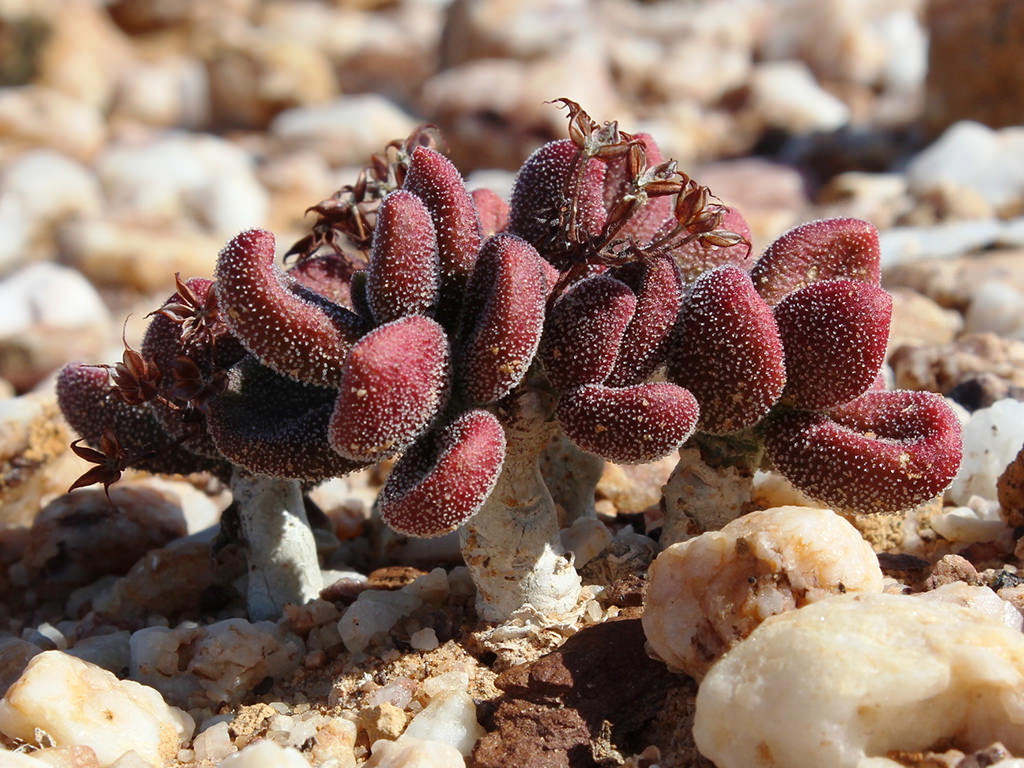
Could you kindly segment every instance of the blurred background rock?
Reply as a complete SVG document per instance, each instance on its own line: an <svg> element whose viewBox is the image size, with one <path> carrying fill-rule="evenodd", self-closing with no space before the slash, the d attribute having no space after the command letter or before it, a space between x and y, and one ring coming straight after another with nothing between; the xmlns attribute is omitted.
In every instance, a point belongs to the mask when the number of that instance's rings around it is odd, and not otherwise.
<svg viewBox="0 0 1024 768"><path fill-rule="evenodd" d="M578 101L598 120L617 119L627 130L651 132L668 155L749 217L758 247L799 220L816 215L848 214L868 218L882 229L887 265L999 246L1014 252L1024 241L1024 123L1024 4L1005 0L544 0L0 0L0 377L7 391L25 392L43 381L64 358L118 359L124 314L127 339L137 341L146 309L173 289L173 273L209 274L221 243L243 228L262 225L275 231L282 251L304 232L303 210L351 180L370 154L425 121L442 127L454 160L472 179L507 192L513 170L540 142L565 135L565 114L547 101L564 95ZM948 343L961 327L938 309L956 307L904 279L907 302L932 301L938 326L915 331Z"/></svg>

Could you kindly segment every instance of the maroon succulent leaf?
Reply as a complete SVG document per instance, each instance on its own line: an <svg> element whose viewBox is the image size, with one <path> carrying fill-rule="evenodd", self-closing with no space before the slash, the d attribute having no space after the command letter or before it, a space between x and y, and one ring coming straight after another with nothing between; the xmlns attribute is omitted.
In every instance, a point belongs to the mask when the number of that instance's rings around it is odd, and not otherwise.
<svg viewBox="0 0 1024 768"><path fill-rule="evenodd" d="M726 207L719 229L737 234L743 239L736 244L728 245L715 244L710 240L698 238L675 248L671 252L685 283L691 284L701 275L719 266L731 265L746 271L750 270L755 261L749 243L752 237L750 228L742 214L734 208Z"/></svg>
<svg viewBox="0 0 1024 768"><path fill-rule="evenodd" d="M548 379L557 389L568 390L580 385L603 382L614 369L619 353L620 345L637 307L637 299L630 287L623 282L607 275L597 275L579 281L570 287L552 306L541 343L540 354Z"/></svg>
<svg viewBox="0 0 1024 768"><path fill-rule="evenodd" d="M217 264L215 290L227 323L240 342L266 366L297 381L322 386L336 386L347 351L365 330L364 323L355 313L330 301L298 283L274 265L274 236L267 231L250 230L235 237L220 253Z"/></svg>
<svg viewBox="0 0 1024 768"><path fill-rule="evenodd" d="M219 451L230 461L252 473L315 482L346 474L366 465L341 456L332 449L328 440L328 426L337 394L334 390L296 382L261 365L250 355L228 371L227 390L211 402L206 422L210 434Z"/></svg>
<svg viewBox="0 0 1024 768"><path fill-rule="evenodd" d="M584 234L597 236L604 227L607 216L603 200L603 192L606 167L604 162L596 158L589 159L580 187L574 196L568 195L570 176L577 161L578 149L571 140L566 139L547 143L534 151L519 170L511 195L508 230L522 237L534 246L542 256L560 270L568 269L574 260L569 239L561 223L571 205L575 205L578 225Z"/></svg>
<svg viewBox="0 0 1024 768"><path fill-rule="evenodd" d="M640 384L622 388L613 388L598 384L583 385L563 395L557 408L557 418L567 436L581 448L613 462L629 464L654 461L674 451L692 434L697 423L699 408L696 400L686 389L666 382Z"/></svg>
<svg viewBox="0 0 1024 768"><path fill-rule="evenodd" d="M722 266L698 278L687 298L668 355L668 378L693 392L700 405L700 430L717 434L738 431L751 426L764 417L779 398L786 383L786 372L782 344L771 310L755 290L748 274L733 266Z"/></svg>
<svg viewBox="0 0 1024 768"><path fill-rule="evenodd" d="M343 307L352 308L350 284L357 268L353 261L333 251L328 251L299 260L288 268L287 273L295 281L333 303Z"/></svg>
<svg viewBox="0 0 1024 768"><path fill-rule="evenodd" d="M480 188L472 191L471 195L480 220L483 238L485 239L497 233L504 231L508 225L509 215L509 204L495 192L487 188Z"/></svg>
<svg viewBox="0 0 1024 768"><path fill-rule="evenodd" d="M437 241L430 213L417 196L405 190L396 190L388 195L379 207L367 275L367 301L377 323L385 323L413 314L431 315L437 304L441 280Z"/></svg>
<svg viewBox="0 0 1024 768"><path fill-rule="evenodd" d="M603 382L611 386L625 386L645 381L665 359L670 338L683 302L682 285L678 270L669 256L663 256L628 265L611 273L615 278L627 283L636 295L636 310L622 337L619 354L611 373Z"/></svg>
<svg viewBox="0 0 1024 768"><path fill-rule="evenodd" d="M99 446L104 435L108 430L114 435L125 455L127 466L158 473L182 474L223 468L223 463L199 456L187 450L164 430L146 405L133 406L126 403L119 397L110 383L107 370L101 367L70 363L59 372L56 385L58 403L68 423L89 445Z"/></svg>
<svg viewBox="0 0 1024 768"><path fill-rule="evenodd" d="M466 292L458 342L458 367L461 392L472 404L482 404L496 401L508 394L522 379L535 355L543 329L548 280L541 258L533 247L517 236L503 233L491 237L485 242Z"/></svg>
<svg viewBox="0 0 1024 768"><path fill-rule="evenodd" d="M878 284L880 277L878 233L874 226L865 221L851 218L835 218L811 222L793 228L775 240L760 257L752 269L751 274L755 287L769 305L773 306L781 301L784 296L815 281L830 279L849 279Z"/></svg>
<svg viewBox="0 0 1024 768"><path fill-rule="evenodd" d="M910 508L935 496L946 488L957 472L962 452L959 421L941 396L932 393L903 391L870 391L855 400L826 413L793 410L777 415L767 421L766 448L777 469L805 493L834 507L864 513L890 512Z"/></svg>
<svg viewBox="0 0 1024 768"><path fill-rule="evenodd" d="M466 189L461 175L452 163L439 152L424 146L418 146L413 153L403 187L421 199L432 217L437 239L441 279L441 301L444 306L459 294L471 275L482 240L480 221L471 196Z"/></svg>
<svg viewBox="0 0 1024 768"><path fill-rule="evenodd" d="M456 529L478 511L493 489L500 474L504 459L506 442L502 426L495 416L485 410L471 410L440 430L429 433L405 452L393 468L378 499L378 507L382 520L390 527L400 533L421 537L439 536Z"/></svg>
<svg viewBox="0 0 1024 768"><path fill-rule="evenodd" d="M773 310L785 353L787 381L782 399L788 404L805 409L823 409L846 403L866 391L875 380L884 361L892 309L892 297L878 285L850 280L826 280L813 283L786 296Z"/></svg>
<svg viewBox="0 0 1024 768"><path fill-rule="evenodd" d="M419 315L410 315L379 327L361 339L351 350L341 378L337 400L330 420L329 441L339 454L355 461L374 462L393 455L410 444L428 427L446 403L450 388L451 368L448 340L442 327L432 319Z"/></svg>

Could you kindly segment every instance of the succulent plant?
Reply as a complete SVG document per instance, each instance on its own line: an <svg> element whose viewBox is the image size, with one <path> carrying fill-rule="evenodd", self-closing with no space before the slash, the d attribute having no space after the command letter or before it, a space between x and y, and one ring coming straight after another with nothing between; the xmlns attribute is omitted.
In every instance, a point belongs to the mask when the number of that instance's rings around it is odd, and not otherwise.
<svg viewBox="0 0 1024 768"><path fill-rule="evenodd" d="M862 455L886 464L849 480L870 483L880 471L925 473L914 498L952 462L954 440L899 443L909 459L878 441L944 426L944 411L929 400L918 417L903 417L882 392L863 396L881 364L889 304L877 284L877 264L853 240L870 241L862 225L818 224L815 230L784 237L752 266L748 230L741 216L661 157L652 138L594 122L577 104L565 99L571 138L543 145L522 165L508 205L488 189L469 192L428 126L374 157L357 181L311 209L318 217L310 233L287 251L295 263L277 266L273 235L256 229L236 236L219 254L214 279L177 280L177 291L154 313L142 344L111 368L71 364L59 375L58 396L68 421L93 448L75 447L99 465L79 482L112 482L127 465L159 472L211 471L231 481L250 561L249 613L264 618L316 595L320 575L301 500L305 487L391 458L396 461L376 504L382 520L400 533L427 538L459 529L464 557L478 587L477 611L487 620L503 620L526 603L546 614L564 612L576 604L581 582L560 543L552 488L569 488L568 475L594 483L594 457L623 463L652 461L678 450L698 428L708 434L755 431L781 469L811 491L822 484L808 468L819 459L844 461L854 453L821 449L856 443ZM887 438L863 437L870 428Z"/></svg>
<svg viewBox="0 0 1024 768"><path fill-rule="evenodd" d="M727 265L707 272L697 279L680 316L668 357L668 379L691 389L700 404L701 418L693 443L701 449L703 462L744 467L748 475L760 465L772 466L804 493L843 511L862 513L896 511L914 506L942 492L956 473L960 458L959 422L940 396L931 393L882 391L880 379L889 329L892 299L879 285L878 232L867 222L851 219L829 219L801 225L780 236L761 256L748 273ZM692 520L701 518L700 502L678 500ZM669 522L675 539L686 525L678 517ZM681 464L676 473L693 470Z"/></svg>

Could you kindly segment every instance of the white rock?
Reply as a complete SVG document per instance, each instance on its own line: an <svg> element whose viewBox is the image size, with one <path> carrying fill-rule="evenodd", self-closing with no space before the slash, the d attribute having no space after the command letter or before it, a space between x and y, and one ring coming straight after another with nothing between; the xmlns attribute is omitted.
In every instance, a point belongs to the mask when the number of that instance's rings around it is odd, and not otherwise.
<svg viewBox="0 0 1024 768"><path fill-rule="evenodd" d="M1017 208L1024 197L1024 128L1007 128L996 131L978 122L962 121L951 126L931 145L916 156L907 167L907 175L911 191L923 197L944 187L976 193L997 210Z"/></svg>
<svg viewBox="0 0 1024 768"><path fill-rule="evenodd" d="M407 738L396 741L378 740L371 747L372 755L363 768L465 768L465 761L459 751L450 745L441 742L415 738Z"/></svg>
<svg viewBox="0 0 1024 768"><path fill-rule="evenodd" d="M1019 631L1024 627L1024 616L1010 603L1003 599L990 588L985 586L973 586L961 581L941 585L935 589L913 595L919 599L948 602L966 607L986 615L993 620L1004 624L1011 629Z"/></svg>
<svg viewBox="0 0 1024 768"><path fill-rule="evenodd" d="M927 36L918 18L920 0L777 0L765 5L774 18L768 18L759 52L765 59L798 58L808 63L819 77L831 80L845 80L867 86L909 90L923 83L927 67Z"/></svg>
<svg viewBox="0 0 1024 768"><path fill-rule="evenodd" d="M209 135L195 136L170 132L152 140L139 143L122 142L107 148L97 160L97 172L113 206L158 221L190 217L221 237L230 237L247 228L262 225L267 218L268 195L255 176L252 157L244 150L225 140Z"/></svg>
<svg viewBox="0 0 1024 768"><path fill-rule="evenodd" d="M303 641L270 621L251 623L242 619L229 619L206 626L185 623L174 629L156 626L137 631L131 635L131 677L154 687L171 701L194 707L236 701L268 676L279 677L289 673L299 665L305 653Z"/></svg>
<svg viewBox="0 0 1024 768"><path fill-rule="evenodd" d="M22 202L12 195L0 195L0 272L5 272L24 260L29 241L30 231L30 221L24 210Z"/></svg>
<svg viewBox="0 0 1024 768"><path fill-rule="evenodd" d="M410 644L413 649L421 651L428 651L436 649L439 645L438 639L434 628L427 627L413 633L410 637Z"/></svg>
<svg viewBox="0 0 1024 768"><path fill-rule="evenodd" d="M289 148L313 148L333 165L362 165L371 154L378 152L390 140L407 136L417 124L414 119L386 98L373 94L346 97L328 104L289 109L276 116L269 126L270 133Z"/></svg>
<svg viewBox="0 0 1024 768"><path fill-rule="evenodd" d="M452 691L464 692L468 690L470 683L470 668L468 664L462 663L451 670L440 675L429 677L420 684L420 692L425 696L432 699Z"/></svg>
<svg viewBox="0 0 1024 768"><path fill-rule="evenodd" d="M182 741L190 738L195 724L188 714L166 704L156 690L132 681L121 681L108 671L58 651L48 651L34 657L19 680L13 684L0 704L0 731L10 737L35 742L37 728L45 731L57 745L84 745L92 747L101 766L109 766L125 753L133 750L151 764L161 765L175 756Z"/></svg>
<svg viewBox="0 0 1024 768"><path fill-rule="evenodd" d="M232 742L229 732L229 723L222 720L207 727L195 736L192 747L196 760L220 760L238 751Z"/></svg>
<svg viewBox="0 0 1024 768"><path fill-rule="evenodd" d="M399 590L363 590L338 621L338 628L342 641L350 652L356 653L364 651L374 639L387 632L401 619L412 614L426 603L439 603L448 596L448 581L443 568L436 568Z"/></svg>
<svg viewBox="0 0 1024 768"><path fill-rule="evenodd" d="M564 548L573 553L576 567L581 567L602 552L612 540L612 534L602 522L596 518L582 517L574 521L572 525L559 533Z"/></svg>
<svg viewBox="0 0 1024 768"><path fill-rule="evenodd" d="M115 115L132 118L154 125L168 127L197 128L207 123L210 117L209 83L206 69L200 59L182 56L169 56L156 61L140 61L123 73L116 92L113 110Z"/></svg>
<svg viewBox="0 0 1024 768"><path fill-rule="evenodd" d="M105 326L109 318L108 310L94 287L78 271L50 262L40 262L27 266L0 282L0 339L9 338L34 327L47 328L54 332L66 332L74 329L93 328L99 325Z"/></svg>
<svg viewBox="0 0 1024 768"><path fill-rule="evenodd" d="M975 411L963 429L963 459L959 470L946 494L946 499L954 504L964 506L969 504L971 496L976 495L988 500L997 499L996 481L1024 444L1024 402L1011 399L1004 399L987 408Z"/></svg>
<svg viewBox="0 0 1024 768"><path fill-rule="evenodd" d="M750 78L751 103L755 111L766 125L799 134L817 131L832 131L847 123L850 116L849 110L843 102L820 87L807 67L799 61L765 62L756 68Z"/></svg>
<svg viewBox="0 0 1024 768"><path fill-rule="evenodd" d="M1002 243L1012 245L1017 235L1012 224L991 219L949 221L933 226L911 227L894 227L880 232L880 264L883 269L910 262L928 259L950 259L988 246Z"/></svg>
<svg viewBox="0 0 1024 768"><path fill-rule="evenodd" d="M1024 339L1024 294L1011 285L995 281L982 284L973 295L967 309L964 320L964 332L969 333L978 333L991 332L1003 336Z"/></svg>
<svg viewBox="0 0 1024 768"><path fill-rule="evenodd" d="M219 764L220 768L309 768L309 764L298 750L292 747L285 747L268 740L261 740L247 746L240 751L224 758Z"/></svg>
<svg viewBox="0 0 1024 768"><path fill-rule="evenodd" d="M79 214L94 213L101 209L103 201L100 185L94 174L79 162L59 152L42 149L27 152L14 159L4 171L0 194L12 196L20 202L35 232L61 219Z"/></svg>
<svg viewBox="0 0 1024 768"><path fill-rule="evenodd" d="M317 730L315 742L309 754L314 765L322 765L330 760L333 768L355 768L356 764L354 749L358 734L357 725L351 720L341 717L327 717Z"/></svg>
<svg viewBox="0 0 1024 768"><path fill-rule="evenodd" d="M1012 753L1024 751L1024 635L981 612L950 603L889 594L839 596L767 620L713 666L699 688L693 734L699 750L720 768L822 768L855 768L865 757L883 757L891 750L918 751L943 742L968 752L1001 740Z"/></svg>
<svg viewBox="0 0 1024 768"><path fill-rule="evenodd" d="M399 741L410 738L439 741L454 747L464 756L468 758L476 742L486 733L476 720L476 704L466 691L451 691L434 698L421 712L414 716L400 737Z"/></svg>
<svg viewBox="0 0 1024 768"><path fill-rule="evenodd" d="M0 750L0 768L51 768L51 764L26 753L4 750Z"/></svg>
<svg viewBox="0 0 1024 768"><path fill-rule="evenodd" d="M143 758L135 751L130 751L123 754L110 768L152 768L152 765ZM68 768L79 768L75 764Z"/></svg>
<svg viewBox="0 0 1024 768"><path fill-rule="evenodd" d="M0 89L0 133L11 146L48 147L77 158L88 158L101 146L106 137L106 128L100 110L59 90L40 85L29 85L21 87Z"/></svg>
<svg viewBox="0 0 1024 768"><path fill-rule="evenodd" d="M1000 507L997 501L972 495L965 506L945 507L938 513L929 518L930 527L948 541L966 544L995 541L1001 537L1006 539L1006 544L1012 548L1012 531L1000 513Z"/></svg>
<svg viewBox="0 0 1024 768"><path fill-rule="evenodd" d="M873 550L850 523L830 510L789 506L754 512L734 520L720 530L707 532L662 551L650 568L642 622L650 649L671 666L700 679L712 662L769 617L844 592L879 592L882 588L882 574Z"/></svg>

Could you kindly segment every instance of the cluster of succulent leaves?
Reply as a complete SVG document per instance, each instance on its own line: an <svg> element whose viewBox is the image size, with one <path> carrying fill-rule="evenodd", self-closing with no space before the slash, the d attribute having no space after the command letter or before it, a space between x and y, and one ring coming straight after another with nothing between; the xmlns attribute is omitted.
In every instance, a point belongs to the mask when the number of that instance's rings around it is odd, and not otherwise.
<svg viewBox="0 0 1024 768"><path fill-rule="evenodd" d="M613 462L645 462L670 454L697 433L757 443L771 463L804 492L837 506L868 512L903 508L932 497L950 482L960 458L959 425L941 398L927 393L885 392L878 383L889 327L891 299L879 286L878 236L868 223L846 218L815 222L787 232L754 261L744 218L660 156L653 139L594 122L573 102L562 100L570 116L569 138L539 147L520 169L509 203L487 189L468 192L458 171L438 149L434 131L423 128L374 159L357 181L312 209L319 216L311 234L290 249L296 260L285 269L276 265L274 236L256 229L235 237L219 255L214 278L178 279L176 292L153 314L139 352L128 348L121 363L110 366L69 365L58 378L58 397L65 416L92 448L75 448L98 465L79 482L113 482L127 465L169 474L207 470L226 477L233 469L312 483L397 457L378 504L383 521L403 533L428 537L455 529L478 510L494 486L507 454L502 419L513 401L531 389L546 392L561 431L581 448Z"/></svg>

